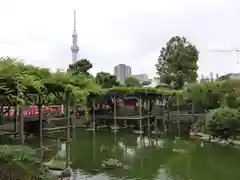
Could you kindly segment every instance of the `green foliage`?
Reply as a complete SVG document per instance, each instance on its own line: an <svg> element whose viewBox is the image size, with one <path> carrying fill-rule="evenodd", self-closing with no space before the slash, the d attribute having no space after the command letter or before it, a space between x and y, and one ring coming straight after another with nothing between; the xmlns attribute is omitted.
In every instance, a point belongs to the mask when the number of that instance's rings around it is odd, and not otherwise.
<svg viewBox="0 0 240 180"><path fill-rule="evenodd" d="M112 88L106 89L105 93L106 92L110 92L123 93L137 93L141 92L152 93L157 93L168 96L169 95L180 95L182 92L181 91L165 89L166 88L160 88L144 87L114 87Z"/></svg>
<svg viewBox="0 0 240 180"><path fill-rule="evenodd" d="M119 86L120 85L118 81L117 80L116 76L109 74L111 73L103 72L99 72L98 74L97 72L96 78L96 82L102 86L104 88L108 88L116 86Z"/></svg>
<svg viewBox="0 0 240 180"><path fill-rule="evenodd" d="M230 79L230 75L232 74L228 74L220 76L217 80L229 80Z"/></svg>
<svg viewBox="0 0 240 180"><path fill-rule="evenodd" d="M0 59L0 93L1 105L16 104L23 103L28 104L30 94L41 94L47 96L47 102L56 102L56 96L49 95L49 93L60 93L66 91L70 92L71 98L71 103L80 103L86 101L86 97L88 96L89 92L97 92L101 90L101 87L97 84L96 84L94 79L86 74L87 71L90 67L90 65L87 66L87 60L84 60L78 63L76 68L72 67L71 71L66 72L62 71L52 72L49 69L26 65L21 61L7 57ZM84 68L80 68L79 63L84 64Z"/></svg>
<svg viewBox="0 0 240 180"><path fill-rule="evenodd" d="M38 164L39 163L39 159L37 157L37 151L27 146L17 145L1 145L0 148L0 162L1 170L0 168L1 177L4 177L4 179L42 179L47 180L45 179L50 179L50 175L49 178L46 173L42 174L38 169L37 163Z"/></svg>
<svg viewBox="0 0 240 180"><path fill-rule="evenodd" d="M160 77L160 81L164 83L172 86L176 89L181 89L184 85L185 83L194 82L197 80L197 71L198 67L197 65L198 55L198 51L194 45L193 45L189 42L184 37L182 38L178 36L177 36L170 39L165 47L161 49L159 58L158 59L158 63L156 64L157 72L157 73Z"/></svg>
<svg viewBox="0 0 240 180"><path fill-rule="evenodd" d="M218 81L207 81L199 83L195 83L189 84L185 87L184 86L183 97L186 99L191 101L200 109L208 111L208 110L217 108L225 106L227 107L234 108L238 108L240 105L240 80L230 80L220 81L216 80Z"/></svg>
<svg viewBox="0 0 240 180"><path fill-rule="evenodd" d="M222 82L204 82L200 83L196 83L190 84L185 87L184 96L185 97L193 102L194 102L195 105L202 108L206 110L217 108L218 108L222 105L224 98L224 93L222 87Z"/></svg>
<svg viewBox="0 0 240 180"><path fill-rule="evenodd" d="M14 161L29 162L36 163L38 160L37 156L37 152L33 149L27 146L17 145L10 145L12 146L6 145L1 145L0 148L0 157L1 161L7 162Z"/></svg>
<svg viewBox="0 0 240 180"><path fill-rule="evenodd" d="M215 109L208 113L206 117L207 121L207 128L211 135L226 139L232 137L236 137L240 128L240 115L239 110L226 107L222 108Z"/></svg>
<svg viewBox="0 0 240 180"><path fill-rule="evenodd" d="M74 74L78 74L82 73L82 74L90 76L88 75L90 75L89 71L93 66L91 62L90 64L90 61L86 59L82 59L74 63L69 65L68 71L72 72Z"/></svg>
<svg viewBox="0 0 240 180"><path fill-rule="evenodd" d="M126 86L129 87L140 87L141 85L139 81L139 80L132 76L128 77L125 81Z"/></svg>

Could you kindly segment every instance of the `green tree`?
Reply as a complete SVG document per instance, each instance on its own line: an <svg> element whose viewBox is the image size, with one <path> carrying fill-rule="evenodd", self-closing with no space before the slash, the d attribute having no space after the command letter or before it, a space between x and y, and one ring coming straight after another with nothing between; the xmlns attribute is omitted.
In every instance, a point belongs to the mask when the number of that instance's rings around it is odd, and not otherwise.
<svg viewBox="0 0 240 180"><path fill-rule="evenodd" d="M216 79L219 80L229 80L231 75L232 74L227 74L223 75Z"/></svg>
<svg viewBox="0 0 240 180"><path fill-rule="evenodd" d="M236 138L237 134L238 136L238 131L240 127L240 118L239 120L240 115L238 110L226 107L222 108L215 109L208 113L206 117L207 121L207 126L208 130L211 135L226 139L231 137Z"/></svg>
<svg viewBox="0 0 240 180"><path fill-rule="evenodd" d="M72 64L69 64L68 72L69 71L73 73L73 74L77 74L82 73L86 75L90 75L89 71L93 66L91 62L89 60L85 59L82 59Z"/></svg>
<svg viewBox="0 0 240 180"><path fill-rule="evenodd" d="M99 72L98 74L97 72L96 79L97 83L101 85L104 88L109 88L114 86L118 86L120 85L118 81L117 80L116 76L109 74L111 73L105 72Z"/></svg>
<svg viewBox="0 0 240 180"><path fill-rule="evenodd" d="M172 86L176 89L181 89L184 85L186 83L193 82L197 80L197 72L198 68L197 64L198 58L198 51L195 46L186 40L186 38L177 36L176 37L172 37L168 42L166 46L161 49L157 64L156 65L157 73L160 77L161 82Z"/></svg>
<svg viewBox="0 0 240 180"><path fill-rule="evenodd" d="M45 83L59 84L59 86L63 86L67 89L71 89L72 100L75 102L85 101L86 98L89 92L97 92L102 91L100 87L91 76L86 76L86 74L92 65L86 65L81 70L81 64L87 64L87 60L80 63L76 63L74 67L70 65L68 72L62 71L51 72L48 68L42 68L31 65L26 65L21 61L7 57L3 57L5 58L0 58L0 91L1 95L0 100L0 107L14 104L25 101L28 94L27 90L29 86L40 91L45 90Z"/></svg>
<svg viewBox="0 0 240 180"><path fill-rule="evenodd" d="M139 80L132 76L128 77L125 81L126 86L129 87L140 87L141 85L139 81Z"/></svg>

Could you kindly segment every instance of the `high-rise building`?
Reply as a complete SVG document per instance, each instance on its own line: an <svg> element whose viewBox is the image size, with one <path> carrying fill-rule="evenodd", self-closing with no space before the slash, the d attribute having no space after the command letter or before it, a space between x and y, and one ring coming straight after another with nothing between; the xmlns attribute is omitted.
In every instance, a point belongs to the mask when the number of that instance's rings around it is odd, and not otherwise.
<svg viewBox="0 0 240 180"><path fill-rule="evenodd" d="M78 36L76 30L76 11L74 11L74 27L72 37L72 44L71 48L72 54L72 63L75 63L78 59L78 54L79 48L77 44L77 38Z"/></svg>
<svg viewBox="0 0 240 180"><path fill-rule="evenodd" d="M148 76L147 74L138 74L136 75L131 75L134 77L141 83L149 81Z"/></svg>
<svg viewBox="0 0 240 180"><path fill-rule="evenodd" d="M120 83L121 84L125 84L125 80L129 77L131 76L131 67L124 64L120 64L114 67L114 74L117 78L117 79Z"/></svg>

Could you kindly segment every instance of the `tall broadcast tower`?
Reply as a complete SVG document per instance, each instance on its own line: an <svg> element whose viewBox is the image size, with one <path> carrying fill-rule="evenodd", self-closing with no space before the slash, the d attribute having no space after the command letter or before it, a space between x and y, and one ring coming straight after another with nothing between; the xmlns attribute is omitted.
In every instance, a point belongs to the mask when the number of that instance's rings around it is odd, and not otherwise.
<svg viewBox="0 0 240 180"><path fill-rule="evenodd" d="M77 39L78 35L77 37L76 26L76 11L74 11L74 27L72 37L72 44L71 48L72 54L72 63L74 63L78 60L78 56L79 48L77 44Z"/></svg>

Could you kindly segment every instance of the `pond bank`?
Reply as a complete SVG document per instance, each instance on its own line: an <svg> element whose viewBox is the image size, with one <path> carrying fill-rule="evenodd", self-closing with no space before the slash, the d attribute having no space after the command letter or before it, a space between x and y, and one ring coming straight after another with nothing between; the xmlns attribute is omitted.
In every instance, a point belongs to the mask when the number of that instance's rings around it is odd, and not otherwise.
<svg viewBox="0 0 240 180"><path fill-rule="evenodd" d="M240 150L240 141L238 140L231 140L233 139L224 140L217 138L210 138L212 137L208 134L200 133L190 132L190 137L193 139L197 139L207 142L215 143L223 146L231 146L236 148Z"/></svg>
<svg viewBox="0 0 240 180"><path fill-rule="evenodd" d="M49 175L51 174L47 172L42 173L39 170L39 161L36 150L32 149L31 147L20 145L0 145L0 173L1 175L0 180L11 179L15 180L16 179L24 180L25 179L31 179L35 180L45 179L43 180L51 179L54 177Z"/></svg>

